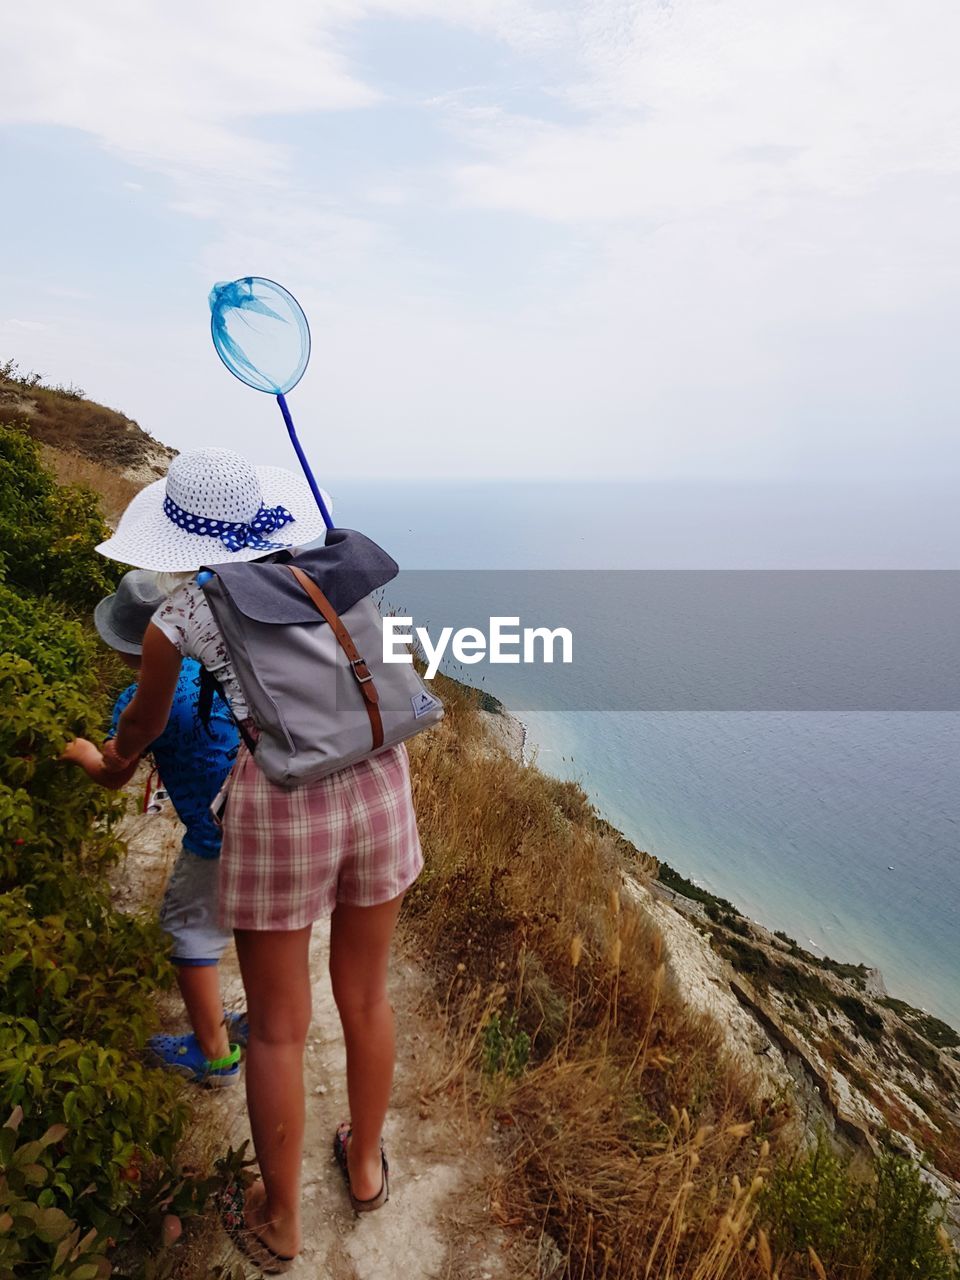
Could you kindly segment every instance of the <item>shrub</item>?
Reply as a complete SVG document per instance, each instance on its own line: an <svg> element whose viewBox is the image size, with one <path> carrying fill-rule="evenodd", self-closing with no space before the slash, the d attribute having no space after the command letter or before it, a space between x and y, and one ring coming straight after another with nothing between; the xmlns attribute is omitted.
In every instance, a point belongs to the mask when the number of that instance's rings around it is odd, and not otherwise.
<svg viewBox="0 0 960 1280"><path fill-rule="evenodd" d="M681 875L667 863L661 860L658 864L657 879L667 887L687 898L702 903L712 918L717 919L720 912L735 916L739 914L736 908L727 900L711 893ZM718 915L711 915L712 909Z"/></svg>
<svg viewBox="0 0 960 1280"><path fill-rule="evenodd" d="M871 1009L860 999L852 995L844 994L837 998L836 1003L839 1009L846 1015L853 1025L857 1033L862 1035L874 1044L882 1043L884 1028L884 1022L882 1016L876 1011Z"/></svg>
<svg viewBox="0 0 960 1280"><path fill-rule="evenodd" d="M850 1228L848 1218L851 1190L847 1164L831 1149L822 1134L814 1151L791 1167L782 1167L774 1174L760 1201L760 1218L768 1224L772 1243L783 1253L804 1252L812 1245L823 1258L833 1258L844 1247Z"/></svg>
<svg viewBox="0 0 960 1280"><path fill-rule="evenodd" d="M895 1012L905 1021L911 1024L930 1042L940 1048L953 1048L960 1047L960 1036L955 1029L934 1016L916 1008L901 1000L891 997L886 997L880 1002Z"/></svg>
<svg viewBox="0 0 960 1280"><path fill-rule="evenodd" d="M0 657L0 1115L14 1108L18 1122L0 1135L0 1266L2 1276L49 1275L91 1280L110 1271L104 1252L110 1238L123 1245L145 1229L155 1238L162 1206L177 1202L178 1212L195 1212L205 1195L202 1184L186 1183L176 1168L175 1150L187 1116L182 1085L168 1073L142 1064L138 1055L155 1023L153 995L172 976L157 923L115 911L106 874L122 851L114 829L123 802L57 760L69 737L98 732L108 709L96 640L75 614L112 588L116 573L94 550L106 531L93 496L78 490L59 490L41 468L35 445L18 432L0 427L0 622L7 649Z"/></svg>
<svg viewBox="0 0 960 1280"><path fill-rule="evenodd" d="M7 1276L30 1272L65 1280L97 1280L110 1274L110 1265L103 1253L107 1240L92 1229L81 1237L81 1228L63 1210L56 1207L50 1149L58 1145L67 1132L66 1126L54 1125L38 1139L17 1145L17 1131L23 1119L22 1109L15 1108L0 1132L0 1164L3 1174L0 1184L0 1274Z"/></svg>
<svg viewBox="0 0 960 1280"><path fill-rule="evenodd" d="M497 1012L489 1020L483 1029L482 1062L484 1073L489 1076L505 1075L510 1078L518 1078L529 1062L531 1043L530 1036L518 1028L518 1016L515 1012L503 1017Z"/></svg>
<svg viewBox="0 0 960 1280"><path fill-rule="evenodd" d="M812 1247L829 1274L868 1277L872 1280L907 1280L910 1276L930 1280L956 1280L960 1274L956 1256L946 1243L942 1228L943 1207L914 1162L888 1154L877 1159L869 1177L861 1180L852 1175L849 1163L832 1152L822 1134L814 1151L790 1167L782 1167L775 1172L759 1201L759 1221L765 1225L775 1251L782 1255L806 1254Z"/></svg>
<svg viewBox="0 0 960 1280"><path fill-rule="evenodd" d="M38 918L30 908L30 889L25 886L0 894L0 975L3 1014L30 1021L36 1039L52 1043L59 1040L95 1038L99 1044L126 1052L142 1044L153 1021L153 993L167 978L163 938L156 923L114 912L102 887L93 888L77 875L68 881L76 886L76 896L68 909L61 903L59 913Z"/></svg>
<svg viewBox="0 0 960 1280"><path fill-rule="evenodd" d="M9 358L0 363L0 380L20 386L27 390L46 389L54 394L68 399L77 400L83 399L85 395L83 389L73 384L58 384L54 385L46 384L42 374L37 372L21 373L19 364L16 360Z"/></svg>
<svg viewBox="0 0 960 1280"><path fill-rule="evenodd" d="M0 426L0 561L7 583L32 595L51 593L59 602L78 609L91 607L97 600L113 589L120 571L95 551L96 545L110 534L99 512L98 500L91 491L72 486L60 487L41 465L38 445L16 427Z"/></svg>
<svg viewBox="0 0 960 1280"><path fill-rule="evenodd" d="M896 1027L895 1036L898 1043L911 1059L923 1070L949 1087L950 1081L941 1062L938 1051L921 1038L903 1027Z"/></svg>

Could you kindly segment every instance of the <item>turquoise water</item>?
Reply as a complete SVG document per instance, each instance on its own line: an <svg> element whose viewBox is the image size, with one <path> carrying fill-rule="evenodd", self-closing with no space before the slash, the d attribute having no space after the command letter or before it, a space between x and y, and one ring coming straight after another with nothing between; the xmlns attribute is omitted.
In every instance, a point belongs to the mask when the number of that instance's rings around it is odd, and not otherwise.
<svg viewBox="0 0 960 1280"><path fill-rule="evenodd" d="M929 711L618 711L616 681L638 678L630 634L611 625L598 669L608 673L612 688L604 710L533 710L538 671L527 668L488 670L482 681L525 719L542 768L581 781L601 810L637 843L771 927L784 930L815 951L880 967L891 992L960 1025L960 713ZM910 569L958 567L958 519L953 498L946 489L907 493L835 486L790 487L431 485L412 493L345 480L337 486L339 523L365 530L382 542L406 568L663 568ZM460 622L474 580L464 575L411 576L403 604L432 625Z"/></svg>
<svg viewBox="0 0 960 1280"><path fill-rule="evenodd" d="M815 952L880 967L890 991L960 1026L960 965L958 939L960 887L957 846L960 817L960 718L957 714L859 713L527 713L532 739L539 744L538 763L548 772L579 779L610 819L639 844L771 928L781 929Z"/></svg>

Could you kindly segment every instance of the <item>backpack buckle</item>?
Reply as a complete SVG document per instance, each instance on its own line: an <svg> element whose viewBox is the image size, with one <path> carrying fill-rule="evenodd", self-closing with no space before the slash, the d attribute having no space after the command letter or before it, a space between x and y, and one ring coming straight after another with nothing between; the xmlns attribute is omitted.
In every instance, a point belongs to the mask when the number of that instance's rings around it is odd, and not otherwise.
<svg viewBox="0 0 960 1280"><path fill-rule="evenodd" d="M363 684L372 681L373 677L366 665L364 658L360 657L351 661L353 673L359 684ZM363 667L366 674L361 674L359 667Z"/></svg>

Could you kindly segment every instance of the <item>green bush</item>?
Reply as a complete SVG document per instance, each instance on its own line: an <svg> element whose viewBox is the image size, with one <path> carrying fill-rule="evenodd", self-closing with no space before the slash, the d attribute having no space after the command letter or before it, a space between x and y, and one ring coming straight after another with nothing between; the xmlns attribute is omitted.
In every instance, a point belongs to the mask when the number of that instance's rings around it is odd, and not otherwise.
<svg viewBox="0 0 960 1280"><path fill-rule="evenodd" d="M835 1000L838 1008L846 1015L853 1025L856 1032L875 1044L880 1044L884 1038L885 1025L882 1016L874 1010L867 1007L863 1001L852 995L842 995Z"/></svg>
<svg viewBox="0 0 960 1280"><path fill-rule="evenodd" d="M60 1122L68 1126L65 1138L58 1144L50 1185L56 1195L52 1202L79 1213L85 1227L95 1226L103 1236L122 1240L141 1213L144 1191L171 1169L187 1115L182 1089L174 1078L114 1049L106 1049L92 1040L45 1043L37 1039L36 1026L30 1019L0 1020L0 1076L3 1080L0 1109L15 1104L23 1108L30 1131Z"/></svg>
<svg viewBox="0 0 960 1280"><path fill-rule="evenodd" d="M804 1252L812 1245L823 1259L835 1257L848 1236L848 1212L851 1189L847 1165L831 1149L822 1137L814 1151L791 1167L781 1168L773 1176L761 1199L760 1218L769 1224L771 1239L780 1252Z"/></svg>
<svg viewBox="0 0 960 1280"><path fill-rule="evenodd" d="M168 978L163 937L155 921L115 913L102 887L90 885L76 876L76 896L68 910L61 904L59 914L37 918L31 909L26 886L0 894L0 982L3 986L2 1009L11 1018L29 1018L38 1041L93 1038L106 1047L129 1051L141 1045L154 1021L153 994Z"/></svg>
<svg viewBox="0 0 960 1280"><path fill-rule="evenodd" d="M518 1015L514 1012L502 1018L499 1013L495 1013L484 1026L482 1044L482 1065L484 1074L491 1077L502 1075L515 1079L521 1075L529 1062L531 1043L529 1035L518 1028Z"/></svg>
<svg viewBox="0 0 960 1280"><path fill-rule="evenodd" d="M90 491L79 487L60 487L41 465L38 444L16 427L0 426L0 562L6 582L33 595L48 593L62 603L77 609L89 608L114 587L120 575L119 568L96 553L95 546L110 534L99 510L98 498Z"/></svg>
<svg viewBox="0 0 960 1280"><path fill-rule="evenodd" d="M951 1088L951 1080L942 1063L939 1052L926 1041L903 1027L896 1027L894 1035L899 1045L918 1066L932 1077L938 1080L947 1088Z"/></svg>
<svg viewBox="0 0 960 1280"><path fill-rule="evenodd" d="M38 1139L17 1144L17 1133L23 1118L22 1110L16 1108L0 1131L0 1166L4 1170L0 1182L0 1274L7 1276L29 1273L66 1280L97 1280L110 1274L110 1265L104 1254L107 1239L92 1229L82 1236L79 1225L56 1205L56 1192L52 1186L53 1179L51 1149L58 1145L67 1133L65 1125L54 1125Z"/></svg>
<svg viewBox="0 0 960 1280"><path fill-rule="evenodd" d="M940 1048L953 1048L960 1047L960 1036L955 1029L934 1016L912 1006L901 1000L891 997L886 997L881 1000L882 1004L896 1012L905 1021L911 1024L933 1044Z"/></svg>
<svg viewBox="0 0 960 1280"><path fill-rule="evenodd" d="M861 1181L851 1175L849 1163L834 1153L822 1135L815 1150L792 1166L778 1169L761 1195L758 1222L765 1227L777 1255L806 1254L809 1247L814 1249L829 1274L867 1276L874 1280L958 1280L960 1273L957 1257L944 1246L942 1234L943 1207L914 1162L888 1154L875 1161L870 1177Z"/></svg>
<svg viewBox="0 0 960 1280"><path fill-rule="evenodd" d="M659 861L657 879L667 887L687 898L701 903L707 908L711 907L732 915L739 914L732 903L709 892L684 877L664 861Z"/></svg>
<svg viewBox="0 0 960 1280"><path fill-rule="evenodd" d="M114 831L123 800L91 784L80 772L58 761L64 745L74 735L98 736L110 709L96 638L77 615L114 587L116 572L93 548L107 533L92 494L58 487L42 469L34 443L15 430L0 427L0 625L7 650L0 657L0 1116L14 1109L17 1124L0 1131L0 1273L5 1277L52 1275L87 1280L108 1274L107 1242L123 1247L144 1238L155 1241L164 1212L196 1213L208 1189L178 1172L175 1153L187 1116L183 1087L174 1077L141 1061L141 1049L155 1025L154 995L172 976L156 922L122 914L112 906L107 873L123 850Z"/></svg>

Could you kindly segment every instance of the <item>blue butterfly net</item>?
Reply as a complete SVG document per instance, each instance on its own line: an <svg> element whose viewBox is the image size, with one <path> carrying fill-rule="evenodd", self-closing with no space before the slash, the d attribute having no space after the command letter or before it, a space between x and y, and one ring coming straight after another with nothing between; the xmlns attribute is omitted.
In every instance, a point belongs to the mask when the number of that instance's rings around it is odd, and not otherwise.
<svg viewBox="0 0 960 1280"><path fill-rule="evenodd" d="M310 355L310 332L305 313L291 293L275 282L264 278L251 276L214 285L209 295L212 340L222 361L236 377L252 388L275 395L282 395L294 388L304 374Z"/></svg>

